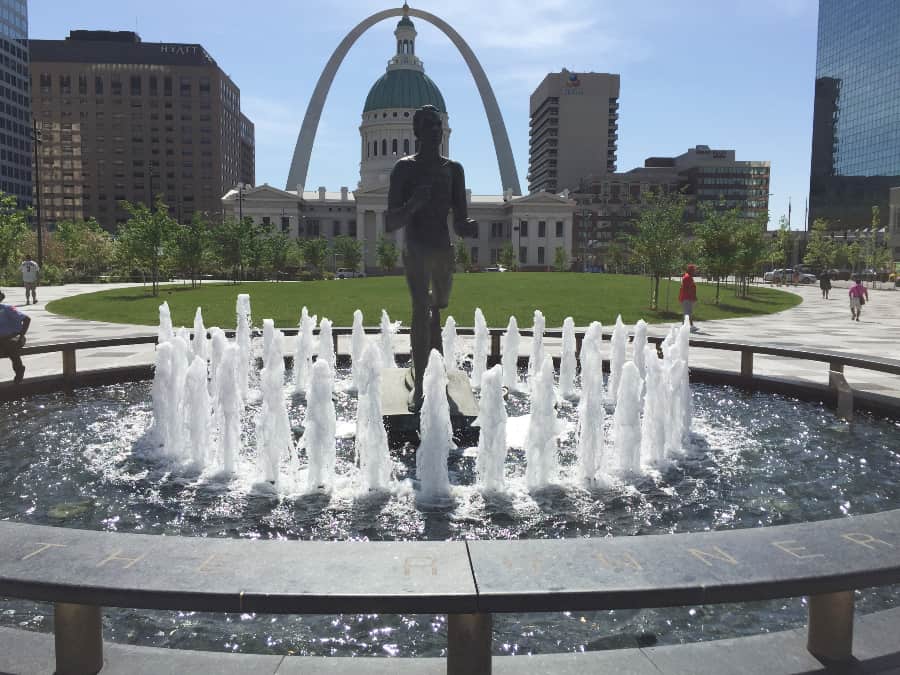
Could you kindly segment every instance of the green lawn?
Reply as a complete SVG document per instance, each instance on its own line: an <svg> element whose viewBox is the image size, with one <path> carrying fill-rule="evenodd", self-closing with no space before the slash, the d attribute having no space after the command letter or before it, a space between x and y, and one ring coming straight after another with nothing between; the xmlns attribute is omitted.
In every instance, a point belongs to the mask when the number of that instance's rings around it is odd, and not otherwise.
<svg viewBox="0 0 900 675"><path fill-rule="evenodd" d="M96 292L53 301L47 307L52 312L77 318L124 323L154 325L158 322L158 305L165 299L172 310L173 324L191 326L196 307L202 306L205 326L233 327L235 320L235 298L238 293L250 293L254 323L260 326L263 318L274 318L278 327L295 327L303 304L313 313L332 319L335 326L350 326L354 309L362 309L366 325L377 325L382 307L408 326L410 315L408 291L403 276L293 283L206 284L194 291L187 285L162 286L159 297L152 297L149 290L140 287ZM461 326L472 326L474 309L481 306L489 326L503 327L511 314L516 316L521 327L530 327L534 309L543 310L548 327L559 327L565 317L572 316L579 327L597 319L605 325L612 324L619 313L629 325L642 318L651 323L677 320L679 311L678 283L669 281L667 314L665 281L661 285L661 311L648 310L649 279L643 276L570 273L506 273L455 274L450 312ZM698 321L768 314L789 308L802 302L799 296L768 288L753 288L748 299L735 298L732 288L722 288L720 305L714 305L715 285L699 283L695 317Z"/></svg>

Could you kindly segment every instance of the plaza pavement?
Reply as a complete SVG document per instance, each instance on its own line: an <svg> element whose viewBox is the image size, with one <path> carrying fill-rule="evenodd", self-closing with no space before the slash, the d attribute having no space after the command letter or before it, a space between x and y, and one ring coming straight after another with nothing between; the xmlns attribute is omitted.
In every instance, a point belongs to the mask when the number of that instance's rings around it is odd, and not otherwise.
<svg viewBox="0 0 900 675"><path fill-rule="evenodd" d="M786 347L817 348L896 359L900 359L900 292L888 287L870 290L870 302L864 307L861 322L851 322L846 283L837 282L829 300L823 300L817 286L784 287L804 299L796 308L767 316L702 322L697 337L729 341L751 341ZM38 304L25 307L23 288L6 288L7 302L18 306L33 318L28 337L30 345L107 338L156 335L156 327L88 321L54 315L45 309L45 303L58 298L139 284L72 285L40 287ZM78 351L78 370L152 363L154 355L153 345L134 345L126 347ZM756 356L753 371L758 374L810 380L822 384L827 383L827 364ZM900 396L900 377L848 368L845 374L852 387L877 393ZM740 353L714 350L692 349L692 365L738 371L740 362ZM61 372L61 353L26 356L26 376L48 375ZM0 381L11 379L12 371L7 359L0 361ZM408 337L397 336L396 351L408 351ZM545 344L551 353L558 353L560 340L546 339ZM650 325L650 335L664 335L667 325ZM530 340L523 337L520 348L523 355L530 352ZM340 351L349 352L349 339L341 338ZM303 303L302 287L298 284L297 311ZM726 303L732 291L723 288L722 299ZM524 329L530 322L528 317L518 317ZM471 324L464 317L456 317L460 325ZM293 351L293 340L289 339L285 352Z"/></svg>

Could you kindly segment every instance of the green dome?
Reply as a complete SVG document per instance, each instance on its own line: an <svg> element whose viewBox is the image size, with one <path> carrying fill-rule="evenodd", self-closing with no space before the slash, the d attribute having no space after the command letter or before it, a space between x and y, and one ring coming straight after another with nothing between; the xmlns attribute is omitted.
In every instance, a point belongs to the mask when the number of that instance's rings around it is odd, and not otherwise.
<svg viewBox="0 0 900 675"><path fill-rule="evenodd" d="M407 15L404 15L400 20L397 25L398 28L402 26L414 27L413 23Z"/></svg>
<svg viewBox="0 0 900 675"><path fill-rule="evenodd" d="M435 106L439 111L446 113L446 106L442 95L435 83L421 71L410 69L394 69L388 71L374 83L366 99L363 112L395 108L403 108L416 109L428 104Z"/></svg>

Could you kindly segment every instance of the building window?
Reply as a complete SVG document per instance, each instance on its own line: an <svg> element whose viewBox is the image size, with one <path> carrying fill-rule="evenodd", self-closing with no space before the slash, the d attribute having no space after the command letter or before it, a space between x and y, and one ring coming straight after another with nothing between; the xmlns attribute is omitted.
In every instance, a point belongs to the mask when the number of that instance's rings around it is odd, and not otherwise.
<svg viewBox="0 0 900 675"><path fill-rule="evenodd" d="M520 223L520 237L528 237L528 221L523 219Z"/></svg>
<svg viewBox="0 0 900 675"><path fill-rule="evenodd" d="M265 216L263 217L262 218L262 224L267 227L271 225L271 220L269 216Z"/></svg>
<svg viewBox="0 0 900 675"><path fill-rule="evenodd" d="M191 81L190 77L181 77L180 82L180 96L191 96L192 92L192 88Z"/></svg>
<svg viewBox="0 0 900 675"><path fill-rule="evenodd" d="M542 238L546 237L546 221L538 221L538 238Z"/></svg>
<svg viewBox="0 0 900 675"><path fill-rule="evenodd" d="M88 95L88 91L87 76L84 74L78 74L78 91L79 95L84 96Z"/></svg>
<svg viewBox="0 0 900 675"><path fill-rule="evenodd" d="M149 96L158 96L158 80L157 76L151 75L148 80L149 86Z"/></svg>
<svg viewBox="0 0 900 675"><path fill-rule="evenodd" d="M527 247L521 246L519 248L519 262L524 265L527 261Z"/></svg>
<svg viewBox="0 0 900 675"><path fill-rule="evenodd" d="M381 151L383 156L387 155L387 143L386 139L382 139L381 144Z"/></svg>
<svg viewBox="0 0 900 675"><path fill-rule="evenodd" d="M40 92L43 94L51 94L52 79L50 73L40 73Z"/></svg>
<svg viewBox="0 0 900 675"><path fill-rule="evenodd" d="M393 138L392 143L392 154L396 156L398 152L398 140Z"/></svg>
<svg viewBox="0 0 900 675"><path fill-rule="evenodd" d="M210 79L207 77L201 77L199 80L199 84L198 86L200 96L209 96L210 92Z"/></svg>
<svg viewBox="0 0 900 675"><path fill-rule="evenodd" d="M471 249L470 257L473 264L478 264L478 247L474 245Z"/></svg>
<svg viewBox="0 0 900 675"><path fill-rule="evenodd" d="M114 96L122 96L122 86L121 79L117 76L111 76L111 94Z"/></svg>
<svg viewBox="0 0 900 675"><path fill-rule="evenodd" d="M340 221L334 219L333 224L333 231L332 233L334 237L340 236L341 234L341 225Z"/></svg>
<svg viewBox="0 0 900 675"><path fill-rule="evenodd" d="M173 87L172 78L169 76L164 76L164 96L172 96L173 91Z"/></svg>
<svg viewBox="0 0 900 675"><path fill-rule="evenodd" d="M348 225L348 235L352 237L357 237L357 225L355 220L351 220Z"/></svg>
<svg viewBox="0 0 900 675"><path fill-rule="evenodd" d="M317 219L307 219L306 222L307 236L312 237L316 237L320 236L320 221Z"/></svg>
<svg viewBox="0 0 900 675"><path fill-rule="evenodd" d="M377 141L374 141L373 144L373 156L378 156L378 145Z"/></svg>
<svg viewBox="0 0 900 675"><path fill-rule="evenodd" d="M290 216L281 216L281 231L286 234L289 233L290 227Z"/></svg>
<svg viewBox="0 0 900 675"><path fill-rule="evenodd" d="M545 251L544 247L538 247L537 252L537 257L538 263L539 265L543 265L545 261Z"/></svg>
<svg viewBox="0 0 900 675"><path fill-rule="evenodd" d="M409 143L409 139L404 139L403 144L403 152L405 156L410 154L409 153L410 147Z"/></svg>
<svg viewBox="0 0 900 675"><path fill-rule="evenodd" d="M561 239L564 235L564 221L556 221L556 237Z"/></svg>
<svg viewBox="0 0 900 675"><path fill-rule="evenodd" d="M141 76L130 76L130 95L135 96L140 96L142 92L141 81Z"/></svg>

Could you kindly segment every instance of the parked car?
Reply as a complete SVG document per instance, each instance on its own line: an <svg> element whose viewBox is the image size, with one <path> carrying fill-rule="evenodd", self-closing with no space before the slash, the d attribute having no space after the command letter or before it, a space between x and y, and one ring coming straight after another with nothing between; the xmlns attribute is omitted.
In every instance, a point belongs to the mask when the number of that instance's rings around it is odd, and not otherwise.
<svg viewBox="0 0 900 675"><path fill-rule="evenodd" d="M484 268L484 272L506 272L507 268L501 265L494 265L496 266L491 266Z"/></svg>
<svg viewBox="0 0 900 675"><path fill-rule="evenodd" d="M335 278L340 279L361 278L365 276L365 274L356 270L349 268L338 268L335 272Z"/></svg>

